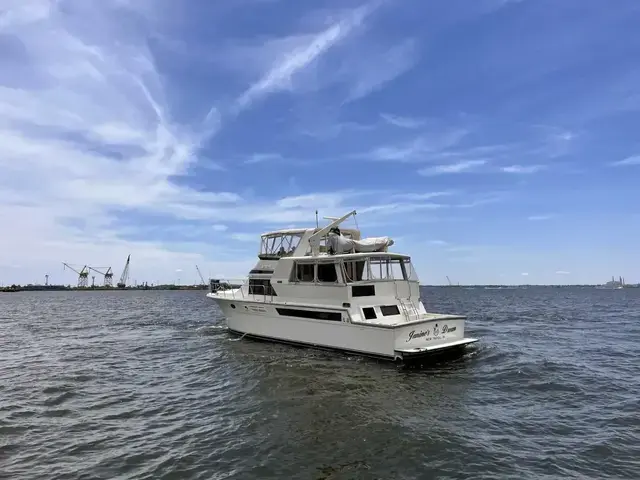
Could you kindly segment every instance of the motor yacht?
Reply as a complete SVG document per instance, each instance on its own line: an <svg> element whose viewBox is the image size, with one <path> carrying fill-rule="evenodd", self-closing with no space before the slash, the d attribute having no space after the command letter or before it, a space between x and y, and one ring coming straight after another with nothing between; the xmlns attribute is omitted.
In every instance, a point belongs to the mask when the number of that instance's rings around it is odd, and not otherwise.
<svg viewBox="0 0 640 480"><path fill-rule="evenodd" d="M229 331L246 337L340 351L359 355L406 362L441 353L458 353L479 339L465 337L465 316L427 312L421 300L418 276L408 255L388 251L395 241L388 237L361 238L358 228L340 228L341 224L357 213L352 211L322 227L291 229L263 233L257 263L244 281L211 280L209 298L215 301L224 315Z"/></svg>

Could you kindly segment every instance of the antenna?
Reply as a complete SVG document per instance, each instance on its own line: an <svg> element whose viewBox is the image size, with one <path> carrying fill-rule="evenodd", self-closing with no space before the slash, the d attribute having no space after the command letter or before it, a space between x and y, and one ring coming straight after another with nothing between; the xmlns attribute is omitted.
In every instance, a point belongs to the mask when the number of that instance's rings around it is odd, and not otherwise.
<svg viewBox="0 0 640 480"><path fill-rule="evenodd" d="M318 215L318 210L315 211L316 224L316 228L319 228Z"/></svg>

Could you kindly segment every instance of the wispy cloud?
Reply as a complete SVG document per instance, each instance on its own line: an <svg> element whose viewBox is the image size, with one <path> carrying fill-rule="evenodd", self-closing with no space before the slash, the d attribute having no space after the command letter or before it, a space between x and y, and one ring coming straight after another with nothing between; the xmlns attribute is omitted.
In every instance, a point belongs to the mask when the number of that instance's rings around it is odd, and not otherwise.
<svg viewBox="0 0 640 480"><path fill-rule="evenodd" d="M275 153L256 153L251 155L246 159L244 161L245 164L254 164L266 162L272 162L284 160L281 154Z"/></svg>
<svg viewBox="0 0 640 480"><path fill-rule="evenodd" d="M487 160L469 160L450 164L438 165L432 167L428 167L418 170L419 175L430 176L448 174L466 173L474 171L478 168L486 164Z"/></svg>
<svg viewBox="0 0 640 480"><path fill-rule="evenodd" d="M418 135L412 139L378 146L365 153L359 153L351 156L351 158L375 161L381 161L411 163L416 162L426 162L433 160L455 157L453 154L445 153L445 151L459 143L469 132L463 128L453 128L431 133L424 133Z"/></svg>
<svg viewBox="0 0 640 480"><path fill-rule="evenodd" d="M560 270L559 270L555 272L558 275L569 275L570 273L571 272Z"/></svg>
<svg viewBox="0 0 640 480"><path fill-rule="evenodd" d="M397 199L401 199L413 201L418 201L427 200L439 197L455 195L460 192L452 190L446 191L427 192L421 193L400 193L394 194L390 197Z"/></svg>
<svg viewBox="0 0 640 480"><path fill-rule="evenodd" d="M542 215L533 215L528 217L529 222L530 221L544 221L549 220L554 218L556 216L553 214L544 214Z"/></svg>
<svg viewBox="0 0 640 480"><path fill-rule="evenodd" d="M383 51L377 50L373 56L369 55L357 59L356 65L348 64L348 70L355 69L355 77L346 101L353 101L364 97L374 92L405 73L414 66L418 59L418 42L413 39L408 39Z"/></svg>
<svg viewBox="0 0 640 480"><path fill-rule="evenodd" d="M640 165L640 155L634 155L636 156L631 156L619 161L612 162L610 165L615 166L631 166Z"/></svg>
<svg viewBox="0 0 640 480"><path fill-rule="evenodd" d="M307 35L301 36L292 49L270 67L259 80L251 85L237 100L234 110L240 111L248 107L254 102L267 94L282 90L288 90L292 88L292 80L295 75L309 66L328 51L343 41L356 29L361 26L366 18L378 7L378 3L370 3L349 11L339 20L324 30L314 35Z"/></svg>
<svg viewBox="0 0 640 480"><path fill-rule="evenodd" d="M417 129L426 126L426 121L422 119L418 118L400 116L396 115L386 114L381 114L382 119L389 124L399 128L406 129Z"/></svg>
<svg viewBox="0 0 640 480"><path fill-rule="evenodd" d="M539 172L547 168L543 165L512 165L506 166L501 168L502 171L506 173L519 174L531 174Z"/></svg>
<svg viewBox="0 0 640 480"><path fill-rule="evenodd" d="M234 240L242 242L255 242L255 243L259 242L259 234L239 233L234 233L230 235L233 240Z"/></svg>

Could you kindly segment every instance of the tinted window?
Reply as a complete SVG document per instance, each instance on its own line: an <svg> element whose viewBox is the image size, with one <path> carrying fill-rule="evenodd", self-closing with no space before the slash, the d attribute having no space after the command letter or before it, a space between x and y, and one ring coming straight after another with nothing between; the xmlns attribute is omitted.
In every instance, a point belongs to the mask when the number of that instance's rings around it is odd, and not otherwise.
<svg viewBox="0 0 640 480"><path fill-rule="evenodd" d="M340 312L328 311L316 311L296 309L286 308L276 308L279 315L322 320L337 321L341 321L342 317Z"/></svg>
<svg viewBox="0 0 640 480"><path fill-rule="evenodd" d="M333 283L337 282L337 276L336 265L332 263L319 263L317 269L318 267L317 273L318 281L323 282L328 282Z"/></svg>
<svg viewBox="0 0 640 480"><path fill-rule="evenodd" d="M375 311L373 307L366 307L362 309L365 317L365 319L373 319L377 318Z"/></svg>
<svg viewBox="0 0 640 480"><path fill-rule="evenodd" d="M307 264L301 263L296 265L296 280L302 282L314 282L314 264Z"/></svg>
<svg viewBox="0 0 640 480"><path fill-rule="evenodd" d="M381 313L385 316L393 315L397 315L400 313L397 305L388 305L384 306L380 306Z"/></svg>
<svg viewBox="0 0 640 480"><path fill-rule="evenodd" d="M371 296L375 296L375 287L372 285L356 285L352 286L352 296L354 297Z"/></svg>

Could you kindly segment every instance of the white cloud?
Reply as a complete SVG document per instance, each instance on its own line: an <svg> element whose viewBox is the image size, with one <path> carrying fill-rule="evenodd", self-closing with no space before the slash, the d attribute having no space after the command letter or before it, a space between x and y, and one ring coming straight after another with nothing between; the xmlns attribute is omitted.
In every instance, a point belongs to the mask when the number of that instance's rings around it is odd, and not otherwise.
<svg viewBox="0 0 640 480"><path fill-rule="evenodd" d="M449 244L445 241L439 240L430 240L428 243L431 245L439 246L443 246Z"/></svg>
<svg viewBox="0 0 640 480"><path fill-rule="evenodd" d="M529 273L523 272L525 273L521 273L522 276L529 276Z"/></svg>
<svg viewBox="0 0 640 480"><path fill-rule="evenodd" d="M450 174L463 173L472 171L478 167L485 165L488 162L485 160L468 160L455 163L423 168L418 171L419 174L425 176L429 176L445 174Z"/></svg>
<svg viewBox="0 0 640 480"><path fill-rule="evenodd" d="M570 273L571 272L560 270L559 270L555 272L558 275L569 275Z"/></svg>
<svg viewBox="0 0 640 480"><path fill-rule="evenodd" d="M631 156L621 160L611 163L612 166L627 166L640 165L640 155L634 155L636 156Z"/></svg>
<svg viewBox="0 0 640 480"><path fill-rule="evenodd" d="M512 165L510 166L506 166L501 168L502 171L506 173L523 174L529 174L536 173L547 168L543 165L530 165L526 166L518 165Z"/></svg>

